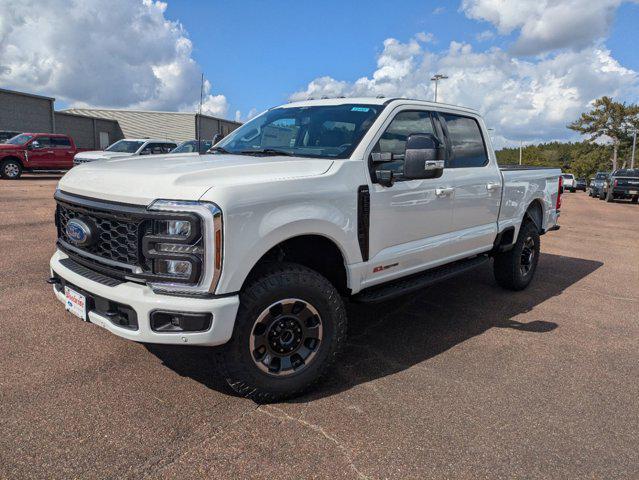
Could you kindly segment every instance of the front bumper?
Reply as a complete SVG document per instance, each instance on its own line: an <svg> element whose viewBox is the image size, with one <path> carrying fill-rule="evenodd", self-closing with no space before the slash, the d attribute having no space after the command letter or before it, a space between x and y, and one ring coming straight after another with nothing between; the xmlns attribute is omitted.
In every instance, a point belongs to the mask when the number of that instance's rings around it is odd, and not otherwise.
<svg viewBox="0 0 639 480"><path fill-rule="evenodd" d="M118 336L130 340L147 343L211 346L225 344L231 337L236 315L239 305L239 295L210 298L181 297L155 294L150 287L132 282L127 282L114 286L108 286L88 278L64 266L60 261L67 258L66 254L57 249L50 261L51 272L67 282L91 295L132 307L137 316L137 331L121 327L113 323L108 317L93 310L88 311L88 320ZM208 330L200 332L162 332L152 331L150 324L150 313L154 310L197 313L202 312L210 312L213 316L211 326ZM64 290L60 291L54 287L54 294L64 305L66 302Z"/></svg>

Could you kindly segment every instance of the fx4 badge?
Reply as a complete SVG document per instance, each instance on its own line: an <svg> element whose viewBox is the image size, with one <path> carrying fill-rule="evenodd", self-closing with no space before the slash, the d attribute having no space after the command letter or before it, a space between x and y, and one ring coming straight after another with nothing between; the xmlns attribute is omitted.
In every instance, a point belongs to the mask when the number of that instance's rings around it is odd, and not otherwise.
<svg viewBox="0 0 639 480"><path fill-rule="evenodd" d="M392 263L394 264L376 266L376 267L373 268L373 273L375 273L392 268L397 266L399 264L397 263Z"/></svg>

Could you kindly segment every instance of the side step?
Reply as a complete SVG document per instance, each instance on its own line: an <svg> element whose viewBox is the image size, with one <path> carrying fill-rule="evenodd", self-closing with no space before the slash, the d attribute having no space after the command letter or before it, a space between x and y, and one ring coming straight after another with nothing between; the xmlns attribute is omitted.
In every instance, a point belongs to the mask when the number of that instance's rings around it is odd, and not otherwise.
<svg viewBox="0 0 639 480"><path fill-rule="evenodd" d="M428 270L419 274L389 282L378 286L370 287L353 296L353 301L364 303L377 303L386 301L427 287L444 280L448 279L476 268L488 262L489 257L482 255L469 259L463 260L439 267Z"/></svg>

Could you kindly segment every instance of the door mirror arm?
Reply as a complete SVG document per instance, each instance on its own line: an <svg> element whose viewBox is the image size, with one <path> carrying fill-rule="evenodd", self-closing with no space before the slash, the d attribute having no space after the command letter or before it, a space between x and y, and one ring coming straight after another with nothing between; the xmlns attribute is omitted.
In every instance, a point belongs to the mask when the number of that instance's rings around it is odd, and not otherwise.
<svg viewBox="0 0 639 480"><path fill-rule="evenodd" d="M395 182L395 176L393 170L383 169L383 164L390 162L396 159L391 152L372 152L370 157L373 165L376 182L385 187L391 187Z"/></svg>

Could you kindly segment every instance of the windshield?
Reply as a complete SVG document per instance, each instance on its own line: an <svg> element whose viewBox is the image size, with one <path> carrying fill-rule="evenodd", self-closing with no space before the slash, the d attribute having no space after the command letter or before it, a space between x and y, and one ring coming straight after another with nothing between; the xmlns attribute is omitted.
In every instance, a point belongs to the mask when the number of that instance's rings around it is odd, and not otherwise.
<svg viewBox="0 0 639 480"><path fill-rule="evenodd" d="M134 153L142 146L144 142L138 141L124 140L120 140L107 148L106 151L114 152L127 153Z"/></svg>
<svg viewBox="0 0 639 480"><path fill-rule="evenodd" d="M283 107L272 109L250 121L230 134L216 145L220 152L243 154L278 154L324 158L348 158L384 107L376 105L344 104L331 106Z"/></svg>
<svg viewBox="0 0 639 480"><path fill-rule="evenodd" d="M190 140L181 143L174 149L169 153L192 153L198 151L198 140ZM199 153L205 153L212 145L212 140L200 140L200 144Z"/></svg>
<svg viewBox="0 0 639 480"><path fill-rule="evenodd" d="M639 177L639 169L620 169L622 170L617 170L614 174L614 176L638 177Z"/></svg>
<svg viewBox="0 0 639 480"><path fill-rule="evenodd" d="M564 174L561 176L565 179L570 179L570 180L574 179L574 176L571 174Z"/></svg>
<svg viewBox="0 0 639 480"><path fill-rule="evenodd" d="M21 134L20 134L6 141L7 144L20 145L22 145L29 141L29 140L33 138L33 135Z"/></svg>
<svg viewBox="0 0 639 480"><path fill-rule="evenodd" d="M597 173L595 179L598 180L603 180L607 178L608 174L604 173Z"/></svg>

